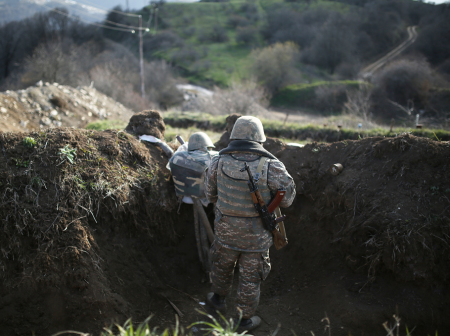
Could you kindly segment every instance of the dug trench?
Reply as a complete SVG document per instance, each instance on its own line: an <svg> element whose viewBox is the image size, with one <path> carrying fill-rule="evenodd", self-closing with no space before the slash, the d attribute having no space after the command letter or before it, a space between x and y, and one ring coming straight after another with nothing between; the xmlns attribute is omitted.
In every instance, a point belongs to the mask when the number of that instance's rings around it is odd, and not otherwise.
<svg viewBox="0 0 450 336"><path fill-rule="evenodd" d="M140 142L132 135L116 131L97 132L67 128L57 128L46 131L26 133L0 133L0 213L2 233L0 237L0 322L3 335L47 335L64 330L75 330L99 336L103 328L130 318L137 323L152 315L150 326L173 327L176 314L184 328L197 321L205 320L203 303L210 286L203 272L197 255L191 206L183 204L179 210L170 173L166 168L167 159L158 147ZM301 148L288 146L276 139L267 139L266 147L284 163L295 181L298 193L293 205L285 211L289 245L281 250L271 249L272 272L262 284L260 304L257 311L263 322L253 335L271 335L280 326L277 335L320 335L328 325L332 335L383 335L385 320L390 327L395 323L394 314L400 318L401 333L415 328L415 335L444 334L449 330L450 215L449 143L404 135L393 138L373 138L324 144L313 143ZM328 169L337 162L345 167L339 175L332 175ZM37 143L25 146L24 137L33 137ZM69 148L77 148L71 164ZM235 288L228 299L228 305L232 307ZM201 325L192 334L202 335ZM212 223L211 206L208 211Z"/></svg>

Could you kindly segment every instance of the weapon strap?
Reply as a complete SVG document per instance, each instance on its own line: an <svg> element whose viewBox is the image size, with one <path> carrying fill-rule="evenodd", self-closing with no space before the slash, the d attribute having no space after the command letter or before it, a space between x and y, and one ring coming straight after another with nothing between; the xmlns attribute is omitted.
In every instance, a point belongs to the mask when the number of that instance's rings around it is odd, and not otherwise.
<svg viewBox="0 0 450 336"><path fill-rule="evenodd" d="M258 181L265 163L268 158L263 156L262 155L257 168L255 176L255 182L257 183Z"/></svg>
<svg viewBox="0 0 450 336"><path fill-rule="evenodd" d="M258 165L255 176L256 178L256 184L258 181L265 163L268 158L262 156ZM284 222L281 222L277 224L280 229L280 232L284 239L285 237L286 239L286 234L284 224ZM282 216L281 211L281 210L278 206L274 211L275 215L277 218Z"/></svg>

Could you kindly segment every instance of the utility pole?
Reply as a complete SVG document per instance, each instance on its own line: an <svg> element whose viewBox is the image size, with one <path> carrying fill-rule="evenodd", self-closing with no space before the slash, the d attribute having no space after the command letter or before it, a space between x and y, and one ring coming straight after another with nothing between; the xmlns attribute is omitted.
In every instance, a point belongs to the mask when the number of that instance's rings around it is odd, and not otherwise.
<svg viewBox="0 0 450 336"><path fill-rule="evenodd" d="M143 47L142 28L142 15L139 15L139 45L140 63L140 67L141 87L141 95L143 99L145 98L144 79L144 72L143 53Z"/></svg>
<svg viewBox="0 0 450 336"><path fill-rule="evenodd" d="M156 7L155 10L155 35L157 31L157 17L158 7Z"/></svg>
<svg viewBox="0 0 450 336"><path fill-rule="evenodd" d="M127 12L129 12L129 0L126 0L126 4Z"/></svg>

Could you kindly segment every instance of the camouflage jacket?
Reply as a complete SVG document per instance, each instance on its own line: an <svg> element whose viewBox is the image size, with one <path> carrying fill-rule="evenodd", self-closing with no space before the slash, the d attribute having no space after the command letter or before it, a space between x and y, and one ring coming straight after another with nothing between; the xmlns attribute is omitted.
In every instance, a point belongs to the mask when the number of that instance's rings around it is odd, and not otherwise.
<svg viewBox="0 0 450 336"><path fill-rule="evenodd" d="M181 150L176 152L169 161L169 169L171 170L175 186L177 196L185 196L201 198L205 198L204 185L204 172L210 162L212 157L216 156L219 152L201 150L185 151Z"/></svg>
<svg viewBox="0 0 450 336"><path fill-rule="evenodd" d="M272 234L263 227L262 221L258 216L252 217L248 216L244 217L232 216L223 214L218 207L216 210L215 229L216 240L222 245L231 249L243 251L262 252L267 250L273 244ZM265 164L266 172L264 181L267 185L268 190L274 195L278 189L285 189L286 193L279 207L287 207L291 205L294 199L296 194L294 181L287 171L283 163L276 159L268 159ZM260 156L255 154L243 153L233 153L232 155L228 154L216 156L212 159L205 176L205 190L208 200L213 203L217 203L219 197L218 186L218 174L221 174L222 167L220 158L227 156L232 157L236 162L227 162L227 165L236 165L235 170L242 167L244 162L252 162L258 160ZM251 200L251 196L248 188L245 184L245 188L235 188L236 196L236 202L240 202L239 199L245 197ZM251 168L253 174L256 172ZM270 199L265 200L267 203Z"/></svg>

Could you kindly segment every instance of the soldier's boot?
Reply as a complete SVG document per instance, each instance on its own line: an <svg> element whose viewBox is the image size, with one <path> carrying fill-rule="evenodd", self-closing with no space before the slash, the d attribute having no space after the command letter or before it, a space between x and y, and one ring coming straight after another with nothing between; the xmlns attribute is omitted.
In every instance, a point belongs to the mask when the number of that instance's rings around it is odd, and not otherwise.
<svg viewBox="0 0 450 336"><path fill-rule="evenodd" d="M207 294L206 303L216 311L217 311L223 314L226 313L227 308L225 300L225 297L221 297L221 296L212 292L211 292Z"/></svg>
<svg viewBox="0 0 450 336"><path fill-rule="evenodd" d="M242 319L237 329L237 333L241 333L245 331L250 331L255 329L260 326L261 322L261 318L257 316L254 316L249 319Z"/></svg>

